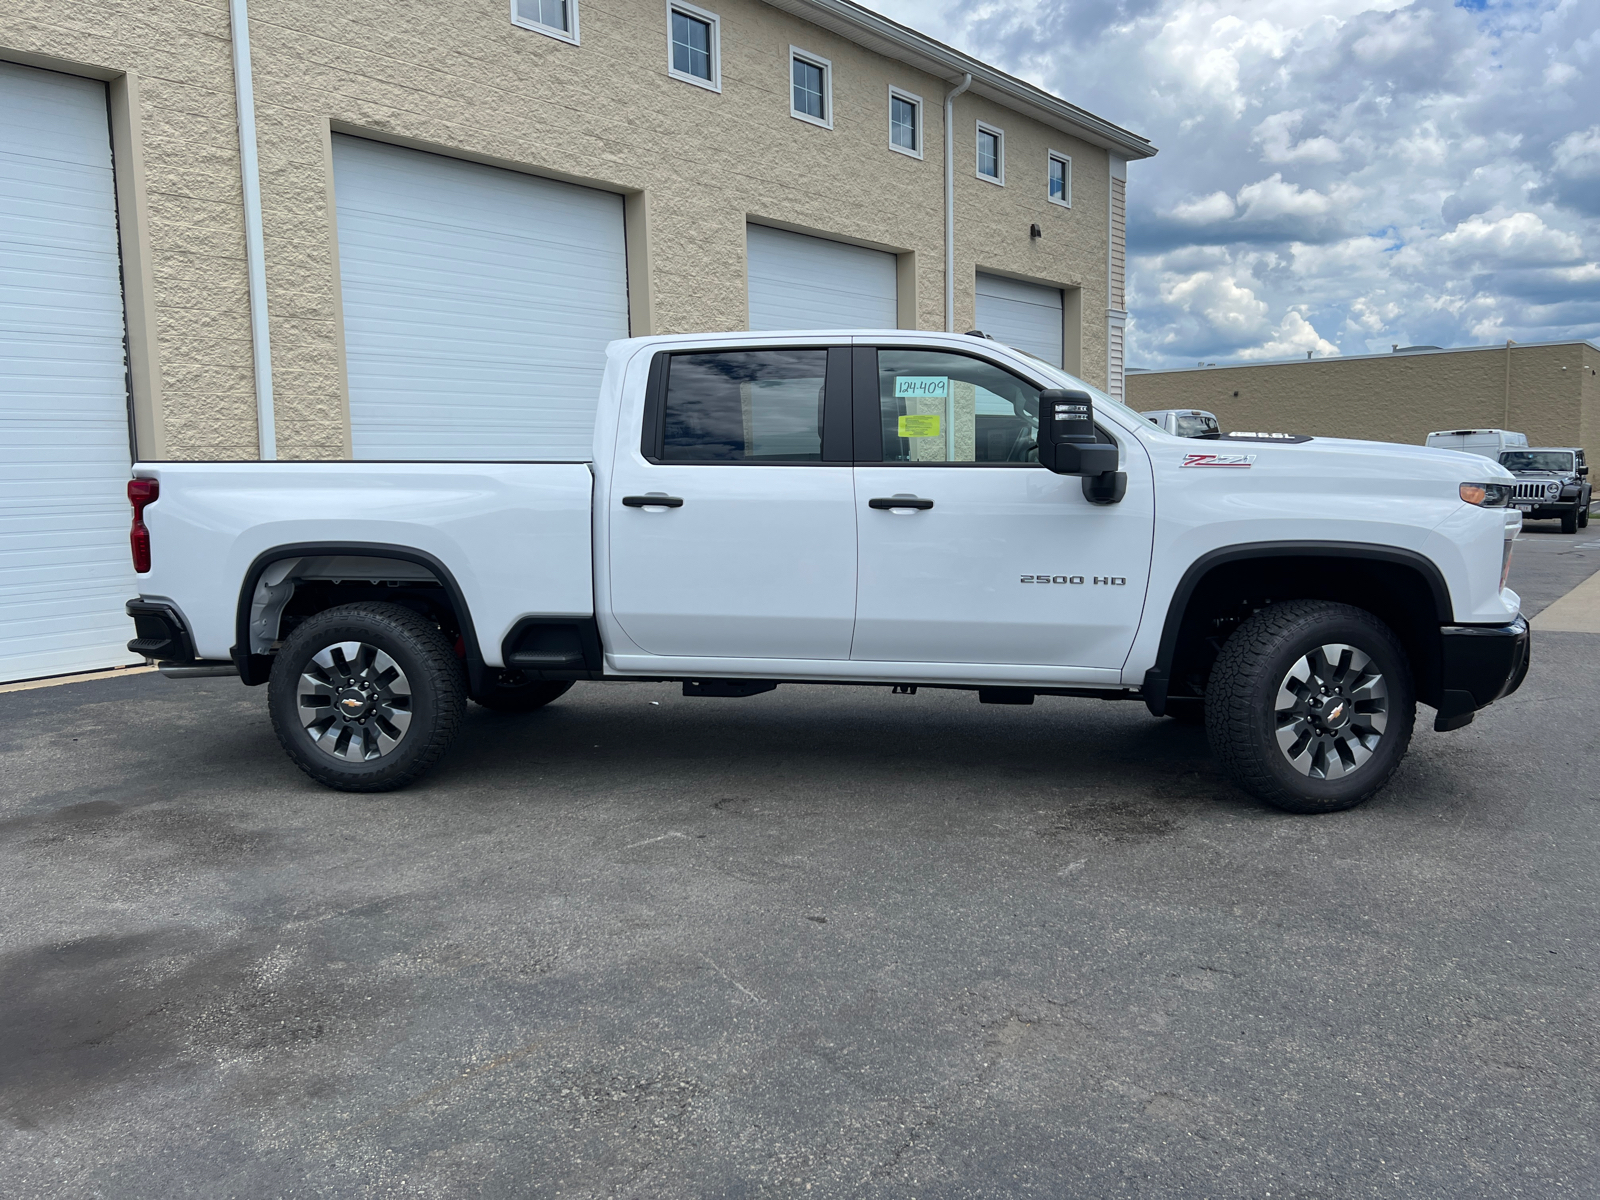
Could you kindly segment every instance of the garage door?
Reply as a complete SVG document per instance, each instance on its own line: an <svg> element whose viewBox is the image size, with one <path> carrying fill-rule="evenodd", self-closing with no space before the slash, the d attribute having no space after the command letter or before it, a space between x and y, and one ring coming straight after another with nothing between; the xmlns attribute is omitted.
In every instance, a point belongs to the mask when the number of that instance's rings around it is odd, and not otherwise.
<svg viewBox="0 0 1600 1200"><path fill-rule="evenodd" d="M977 327L995 339L1059 366L1063 364L1063 302L1061 290L979 272L977 276L976 312Z"/></svg>
<svg viewBox="0 0 1600 1200"><path fill-rule="evenodd" d="M0 62L0 682L137 662L124 645L135 633L122 605L138 591L129 556L126 489L130 462L118 241L105 86L99 82Z"/></svg>
<svg viewBox="0 0 1600 1200"><path fill-rule="evenodd" d="M354 455L361 459L589 460L592 456L592 425L608 341L629 336L622 199L614 194L351 137L334 137L334 160L340 267Z"/></svg>
<svg viewBox="0 0 1600 1200"><path fill-rule="evenodd" d="M804 329L897 328L898 322L896 257L892 254L762 226L749 225L747 244L749 324L751 330Z"/></svg>

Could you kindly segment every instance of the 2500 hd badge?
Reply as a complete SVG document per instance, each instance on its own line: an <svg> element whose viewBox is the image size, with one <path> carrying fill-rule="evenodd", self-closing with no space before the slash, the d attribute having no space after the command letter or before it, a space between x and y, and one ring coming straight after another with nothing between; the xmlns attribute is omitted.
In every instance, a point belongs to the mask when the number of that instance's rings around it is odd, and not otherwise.
<svg viewBox="0 0 1600 1200"><path fill-rule="evenodd" d="M1087 581L1084 575L1040 575L1021 575L1020 583L1083 585ZM1093 576L1093 585L1125 586L1127 581L1125 577Z"/></svg>

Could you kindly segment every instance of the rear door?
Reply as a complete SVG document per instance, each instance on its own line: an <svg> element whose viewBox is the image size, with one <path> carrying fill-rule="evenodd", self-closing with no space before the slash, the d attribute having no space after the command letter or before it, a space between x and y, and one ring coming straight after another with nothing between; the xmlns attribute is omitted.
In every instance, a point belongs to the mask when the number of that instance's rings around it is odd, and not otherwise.
<svg viewBox="0 0 1600 1200"><path fill-rule="evenodd" d="M1009 367L973 354L888 345L855 349L856 485L861 560L852 659L888 663L972 663L1121 669L1137 632L1148 579L1153 525L1153 482L1148 457L1135 437L1104 423L1103 435L1119 444L1128 487L1121 503L1099 507L1086 501L1077 477L1058 476L1038 465L1033 444L1040 385Z"/></svg>
<svg viewBox="0 0 1600 1200"><path fill-rule="evenodd" d="M816 660L849 658L856 594L856 522L849 448L849 348L790 342L767 347L658 352L651 366L641 438L623 434L611 473L607 503L610 608L618 627L645 653L661 656Z"/></svg>

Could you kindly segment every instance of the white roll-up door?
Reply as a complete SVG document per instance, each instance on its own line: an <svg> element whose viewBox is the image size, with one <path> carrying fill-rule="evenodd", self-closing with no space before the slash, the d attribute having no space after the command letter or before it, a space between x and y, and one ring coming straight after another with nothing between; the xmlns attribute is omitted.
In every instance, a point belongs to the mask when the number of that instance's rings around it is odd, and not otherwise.
<svg viewBox="0 0 1600 1200"><path fill-rule="evenodd" d="M138 592L127 539L132 514L126 498L130 453L118 236L105 84L66 75L0 62L0 682L141 662L125 650L135 631L123 605Z"/></svg>
<svg viewBox="0 0 1600 1200"><path fill-rule="evenodd" d="M976 280L976 314L977 328L999 341L1032 354L1056 366L1063 364L1063 299L1061 290L999 276L979 273Z"/></svg>
<svg viewBox="0 0 1600 1200"><path fill-rule="evenodd" d="M763 226L748 225L747 248L749 326L751 330L796 329L890 329L898 327L897 260L893 254Z"/></svg>
<svg viewBox="0 0 1600 1200"><path fill-rule="evenodd" d="M354 456L359 459L464 460L590 460L593 425L607 342L629 336L622 199L614 194L358 138L334 136L334 165L341 283Z"/></svg>

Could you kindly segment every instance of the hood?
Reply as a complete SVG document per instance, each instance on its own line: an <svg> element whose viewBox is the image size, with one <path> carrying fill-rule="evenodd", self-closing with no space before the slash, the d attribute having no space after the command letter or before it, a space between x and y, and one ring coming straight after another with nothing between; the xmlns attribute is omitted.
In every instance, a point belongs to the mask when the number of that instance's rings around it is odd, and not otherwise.
<svg viewBox="0 0 1600 1200"><path fill-rule="evenodd" d="M1388 462L1394 470L1407 472L1421 478L1451 477L1460 482L1492 482L1510 480L1517 477L1493 459L1473 453L1400 443L1318 437L1302 446L1308 450L1314 447L1361 456L1368 459Z"/></svg>

